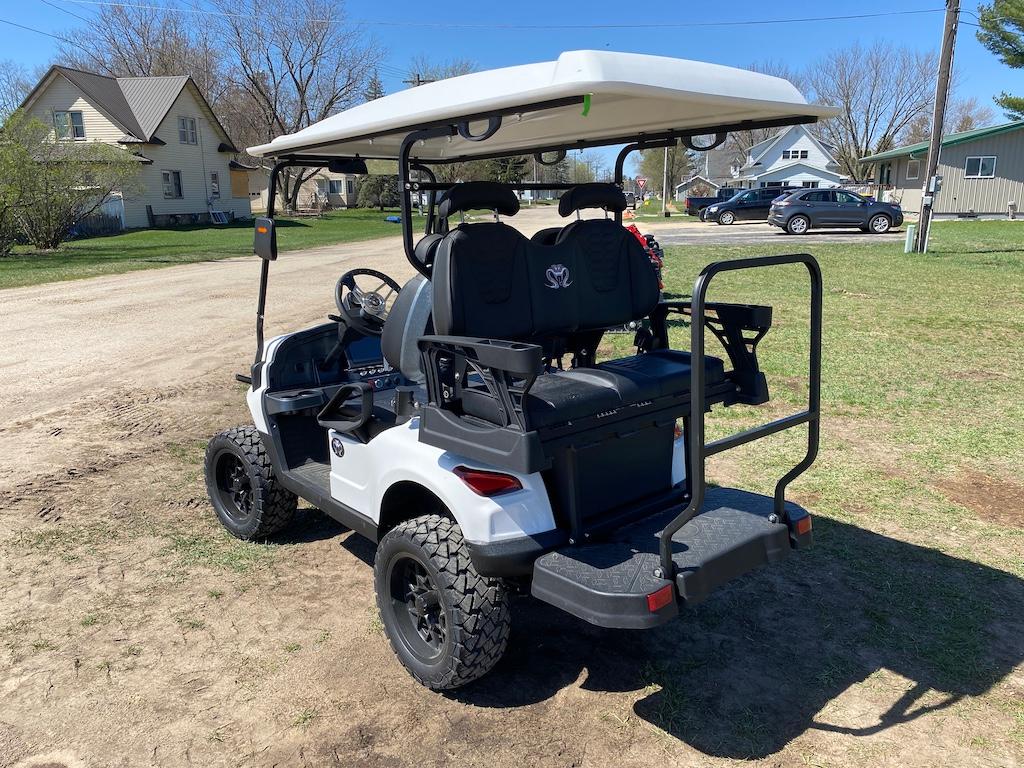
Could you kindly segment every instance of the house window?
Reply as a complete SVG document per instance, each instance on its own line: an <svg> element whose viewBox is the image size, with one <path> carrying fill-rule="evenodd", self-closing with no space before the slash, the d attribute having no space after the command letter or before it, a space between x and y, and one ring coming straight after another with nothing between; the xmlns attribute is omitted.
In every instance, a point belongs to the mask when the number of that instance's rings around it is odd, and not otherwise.
<svg viewBox="0 0 1024 768"><path fill-rule="evenodd" d="M967 156L965 164L965 178L993 178L996 161L996 156Z"/></svg>
<svg viewBox="0 0 1024 768"><path fill-rule="evenodd" d="M817 181L802 181L802 187L807 188L817 188L820 182Z"/></svg>
<svg viewBox="0 0 1024 768"><path fill-rule="evenodd" d="M809 155L809 154L808 150L800 150L799 157L801 159L808 159Z"/></svg>
<svg viewBox="0 0 1024 768"><path fill-rule="evenodd" d="M210 172L210 182L211 198L215 199L220 197L219 184L219 176L218 172Z"/></svg>
<svg viewBox="0 0 1024 768"><path fill-rule="evenodd" d="M183 197L180 171L166 170L162 172L162 178L163 194L165 198L171 199Z"/></svg>
<svg viewBox="0 0 1024 768"><path fill-rule="evenodd" d="M82 111L54 111L54 125L57 139L62 139L85 140L85 132Z"/></svg>
<svg viewBox="0 0 1024 768"><path fill-rule="evenodd" d="M198 143L197 136L196 119L189 117L178 117L179 142L183 144L190 144L194 145Z"/></svg>
<svg viewBox="0 0 1024 768"><path fill-rule="evenodd" d="M908 160L906 172L906 180L916 180L919 178L920 170L920 160L912 159Z"/></svg>
<svg viewBox="0 0 1024 768"><path fill-rule="evenodd" d="M329 180L329 193L334 195L338 195L342 194L342 180Z"/></svg>
<svg viewBox="0 0 1024 768"><path fill-rule="evenodd" d="M354 183L352 179L346 179L346 191L348 195L354 194Z"/></svg>

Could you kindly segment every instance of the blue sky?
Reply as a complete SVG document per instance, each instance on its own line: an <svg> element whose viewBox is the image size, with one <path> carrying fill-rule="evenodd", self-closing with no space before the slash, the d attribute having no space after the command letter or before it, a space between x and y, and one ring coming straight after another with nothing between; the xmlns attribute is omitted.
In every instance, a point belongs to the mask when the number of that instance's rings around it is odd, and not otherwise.
<svg viewBox="0 0 1024 768"><path fill-rule="evenodd" d="M401 0L347 0L349 18L364 21L367 32L386 52L381 74L388 93L406 87L401 81L412 57L421 54L439 59L468 58L483 69L553 59L563 50L591 48L658 54L742 67L764 60L781 61L796 71L836 49L859 41L866 46L878 41L920 49L938 49L942 37L943 0L789 0L785 4L734 0L726 5L709 2L639 3L605 0L570 3L530 0L500 4L484 2L434 4ZM976 96L980 103L993 106L998 123L1005 119L990 99L1001 91L1024 93L1024 72L1007 68L977 42L974 28L976 4L964 1L955 63L960 76L959 97ZM55 35L64 34L95 14L98 6L70 0L0 0L0 18ZM53 62L59 42L51 37L0 24L0 57L22 62L30 71ZM824 17L882 14L896 11L913 13L892 16L820 20ZM740 24L736 23L780 19L819 19L812 21L776 24ZM670 26L724 21L728 26ZM144 5L162 4L166 0L123 0ZM609 163L615 154L610 150L596 150ZM567 28L575 24L602 28Z"/></svg>
<svg viewBox="0 0 1024 768"><path fill-rule="evenodd" d="M837 0L833 2L790 0L784 4L737 0L717 7L714 3L632 3L591 0L581 4L525 0L515 3L440 3L349 0L347 7L351 18L377 22L366 28L387 52L385 84L389 92L402 87L397 70L406 70L410 57L418 53L473 59L482 69L553 58L562 50L591 48L653 53L741 66L769 58L799 68L836 48L858 41L868 44L878 40L920 48L937 48L941 37L943 0ZM975 95L985 104L1001 90L1024 91L1024 73L1004 67L976 41L973 27L963 24L956 54L961 77L960 95ZM0 18L59 35L81 22L67 12L90 18L97 7L54 0L0 0ZM58 44L55 39L0 24L0 58L15 59L31 69L51 63ZM930 9L936 12L902 16L782 24L687 28L673 28L659 25L852 15ZM614 25L605 29L503 29L491 25ZM440 21L482 27L452 30L395 25L412 22L435 24ZM964 22L976 21L968 12L977 6L965 2ZM155 5L163 0L125 0ZM689 11L687 6L701 9L700 14Z"/></svg>

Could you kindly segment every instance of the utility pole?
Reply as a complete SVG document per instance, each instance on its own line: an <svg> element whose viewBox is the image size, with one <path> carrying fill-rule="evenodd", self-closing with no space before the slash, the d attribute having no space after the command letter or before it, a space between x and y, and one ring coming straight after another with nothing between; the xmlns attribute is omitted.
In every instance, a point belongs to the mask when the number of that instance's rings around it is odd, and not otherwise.
<svg viewBox="0 0 1024 768"><path fill-rule="evenodd" d="M663 178L662 201L662 217L668 217L669 215L667 209L667 203L669 176L669 149L666 145L664 149L664 165Z"/></svg>
<svg viewBox="0 0 1024 768"><path fill-rule="evenodd" d="M435 80L431 78L425 78L421 77L420 73L414 73L414 76L402 81L404 83L414 87L419 86L423 84L435 82Z"/></svg>
<svg viewBox="0 0 1024 768"><path fill-rule="evenodd" d="M929 151L914 251L921 253L926 252L935 196L939 191L941 181L936 177L941 149L947 100L951 75L960 6L959 0L946 0L944 28L937 79Z"/></svg>

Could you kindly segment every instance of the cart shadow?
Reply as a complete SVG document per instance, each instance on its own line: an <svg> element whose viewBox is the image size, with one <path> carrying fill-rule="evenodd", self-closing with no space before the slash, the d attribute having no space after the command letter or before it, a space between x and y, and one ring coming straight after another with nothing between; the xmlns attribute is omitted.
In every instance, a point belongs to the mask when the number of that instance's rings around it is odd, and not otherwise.
<svg viewBox="0 0 1024 768"><path fill-rule="evenodd" d="M951 706L963 698L984 694L1024 660L1024 582L1011 574L821 517L816 518L816 546L774 567L758 571L711 596L705 604L684 610L680 619L656 630L637 632L598 629L532 599L516 604L516 619L507 657L488 677L451 695L461 701L484 707L518 707L545 701L582 677L584 690L641 693L632 714L710 756L750 759L772 755L810 729L864 737ZM856 708L826 707L881 669L899 675L857 692Z"/></svg>

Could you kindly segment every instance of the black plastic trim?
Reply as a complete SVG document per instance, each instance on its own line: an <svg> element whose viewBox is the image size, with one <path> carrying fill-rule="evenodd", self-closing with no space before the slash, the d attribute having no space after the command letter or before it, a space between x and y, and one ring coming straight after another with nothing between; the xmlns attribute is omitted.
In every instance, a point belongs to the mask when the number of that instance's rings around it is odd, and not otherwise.
<svg viewBox="0 0 1024 768"><path fill-rule="evenodd" d="M466 542L472 560L478 572L483 576L507 578L531 576L536 558L568 543L568 534L561 530L553 529L549 531L508 540L485 543Z"/></svg>

